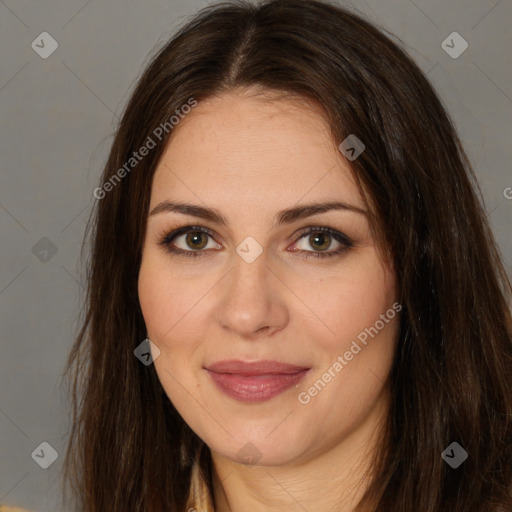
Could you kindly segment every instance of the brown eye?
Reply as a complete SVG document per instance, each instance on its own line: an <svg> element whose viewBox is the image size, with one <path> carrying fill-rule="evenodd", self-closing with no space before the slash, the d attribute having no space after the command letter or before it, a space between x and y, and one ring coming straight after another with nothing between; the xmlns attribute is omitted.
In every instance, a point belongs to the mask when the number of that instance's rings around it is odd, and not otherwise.
<svg viewBox="0 0 512 512"><path fill-rule="evenodd" d="M309 235L309 242L312 247L320 251L327 250L331 244L331 236L328 234L320 232L316 232Z"/></svg>
<svg viewBox="0 0 512 512"><path fill-rule="evenodd" d="M223 248L215 242L214 233L210 230L206 228L195 226L184 226L167 234L161 238L159 244L165 247L166 251L172 254L187 256L202 256L212 248L218 250ZM208 242L212 242L212 246L208 247Z"/></svg>
<svg viewBox="0 0 512 512"><path fill-rule="evenodd" d="M203 249L207 245L208 241L208 236L206 233L197 231L192 231L187 234L185 241L188 246L193 249Z"/></svg>
<svg viewBox="0 0 512 512"><path fill-rule="evenodd" d="M328 227L321 226L314 228L309 228L303 231L301 235L295 243L296 248L294 250L302 253L303 257L308 258L325 258L340 255L353 246L353 242L341 232ZM334 242L334 248L331 247Z"/></svg>

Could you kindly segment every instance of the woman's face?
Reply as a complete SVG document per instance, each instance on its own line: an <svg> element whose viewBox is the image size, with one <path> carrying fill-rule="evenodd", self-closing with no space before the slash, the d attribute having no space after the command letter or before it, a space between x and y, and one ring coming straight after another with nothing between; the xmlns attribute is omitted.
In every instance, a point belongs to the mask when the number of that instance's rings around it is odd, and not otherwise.
<svg viewBox="0 0 512 512"><path fill-rule="evenodd" d="M262 100L237 91L202 102L178 124L155 172L138 286L140 301L150 340L162 351L153 363L164 390L187 424L208 444L213 453L232 460L269 465L296 464L356 438L384 409L388 395L384 384L392 362L398 323L394 273L382 262L371 234L362 199L349 173L346 160L331 139L327 125L319 113L289 100ZM348 206L317 211L304 206L341 202ZM188 225L196 227L172 237L171 232ZM170 203L194 205L187 210L174 208Z"/></svg>

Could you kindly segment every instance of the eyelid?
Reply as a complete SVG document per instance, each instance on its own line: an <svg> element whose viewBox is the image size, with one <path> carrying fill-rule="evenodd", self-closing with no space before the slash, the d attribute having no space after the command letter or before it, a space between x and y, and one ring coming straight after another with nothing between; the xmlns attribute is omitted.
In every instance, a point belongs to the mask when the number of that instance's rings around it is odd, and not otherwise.
<svg viewBox="0 0 512 512"><path fill-rule="evenodd" d="M297 233L297 238L294 243L298 242L301 239L306 235L313 233L320 232L328 234L341 243L348 245L353 245L352 240L348 238L345 234L335 229L328 226L317 225L315 226L311 226L304 228L300 229Z"/></svg>
<svg viewBox="0 0 512 512"><path fill-rule="evenodd" d="M166 230L158 237L159 242L157 243L160 245L167 246L178 237L184 234L191 232L202 232L207 234L218 243L215 239L216 235L213 230L210 229L203 226L195 225L189 224L191 225L185 225L170 231ZM205 252L203 251L194 251L190 250L189 252Z"/></svg>
<svg viewBox="0 0 512 512"><path fill-rule="evenodd" d="M316 251L310 251L299 249L292 252L300 252L307 253L306 258L310 257L319 258L332 256L336 256L345 250L354 246L354 242L341 232L331 227L318 225L313 225L302 228L294 233L294 240L292 246L308 235L317 232L326 233L337 241L342 246L336 250ZM215 231L203 226L188 224L164 233L160 235L158 244L163 246L172 254L191 256L201 256L210 251L203 250L188 250L172 247L171 244L177 237L192 232L202 232L208 234L217 244Z"/></svg>
<svg viewBox="0 0 512 512"><path fill-rule="evenodd" d="M354 247L354 242L343 233L333 228L326 226L310 226L298 231L299 235L293 244L294 245L313 233L326 233L340 245L337 249L330 249L322 251L306 250L298 249L295 251L303 253L303 257L307 259L323 259L328 261L328 258L333 258L337 256L341 256L345 251Z"/></svg>

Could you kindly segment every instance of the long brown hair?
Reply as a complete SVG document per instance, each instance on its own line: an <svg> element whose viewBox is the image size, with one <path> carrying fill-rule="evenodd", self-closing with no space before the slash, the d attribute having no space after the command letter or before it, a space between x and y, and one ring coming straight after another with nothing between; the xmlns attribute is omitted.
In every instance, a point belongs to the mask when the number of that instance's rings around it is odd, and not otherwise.
<svg viewBox="0 0 512 512"><path fill-rule="evenodd" d="M92 247L87 266L88 291L81 326L64 374L70 379L73 402L71 432L64 466L65 478L78 502L75 509L86 512L175 511L212 509L211 461L207 447L180 417L162 388L153 365L145 366L134 355L134 349L147 337L136 290L153 174L166 143L173 139L171 126L160 140L154 131L192 98L197 101L242 87L256 87L288 97L306 98L321 108L337 145L353 133L365 144L365 151L349 165L371 212L372 230L395 267L402 312L397 349L389 381L393 397L381 450L375 454L375 477L359 507L386 512L484 512L512 510L512 355L511 286L486 218L482 196L473 171L451 121L431 85L409 56L380 30L351 11L321 1L273 0L257 4L239 1L217 3L203 9L161 48L142 74L121 119L102 178L103 191L89 223L84 243ZM467 461L453 470L440 455L454 441L468 453ZM150 137L158 144L131 169L125 165Z"/></svg>

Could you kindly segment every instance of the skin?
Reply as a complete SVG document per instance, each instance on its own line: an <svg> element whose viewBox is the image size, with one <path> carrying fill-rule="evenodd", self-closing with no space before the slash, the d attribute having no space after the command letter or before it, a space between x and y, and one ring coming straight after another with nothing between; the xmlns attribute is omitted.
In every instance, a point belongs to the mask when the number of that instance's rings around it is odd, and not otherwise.
<svg viewBox="0 0 512 512"><path fill-rule="evenodd" d="M178 201L215 208L228 219L228 226L180 213L164 212L149 216L139 278L139 297L149 337L161 352L154 365L164 390L186 422L211 448L214 472L216 511L351 511L364 492L372 454L382 440L377 429L389 408L389 391L385 382L391 368L398 328L398 314L306 404L300 403L298 394L308 390L350 347L357 335L375 323L396 301L395 272L382 260L365 215L346 210L332 210L283 225L274 224L274 217L279 210L312 202L340 201L364 209L362 198L320 112L309 103L251 95L249 90L238 90L203 101L175 127L170 141L157 167L152 186L150 211L163 201ZM283 393L261 403L242 403L220 392L204 369L204 365L227 359L258 360L269 359L312 368L303 380ZM160 242L165 234L188 223L212 229L214 236L187 243L186 233L173 240L174 246L192 252L198 243L203 253L196 258L170 254ZM316 243L299 231L324 225L345 234L355 245L330 258L305 258L323 244L332 252L342 245L331 237ZM246 262L235 250L248 235L254 238L264 250L252 263ZM256 464L242 464L237 454L245 445Z"/></svg>

